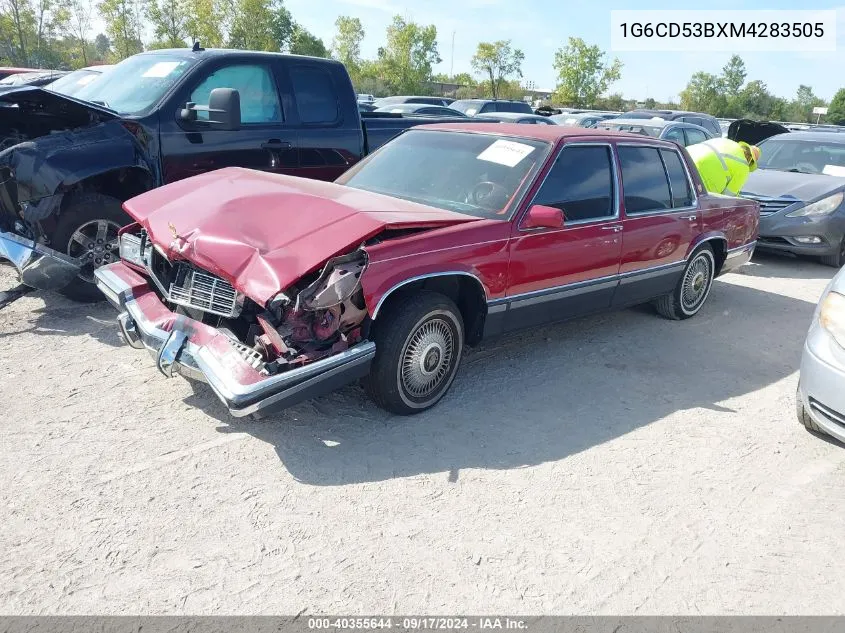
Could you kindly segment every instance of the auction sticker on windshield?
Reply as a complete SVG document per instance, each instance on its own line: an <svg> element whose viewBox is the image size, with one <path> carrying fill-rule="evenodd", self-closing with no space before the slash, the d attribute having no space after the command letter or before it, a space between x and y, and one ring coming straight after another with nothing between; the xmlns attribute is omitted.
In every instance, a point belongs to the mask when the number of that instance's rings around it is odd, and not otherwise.
<svg viewBox="0 0 845 633"><path fill-rule="evenodd" d="M168 61L166 62L159 62L155 64L142 74L143 77L159 78L163 78L168 76L177 68L185 62L179 61Z"/></svg>
<svg viewBox="0 0 845 633"><path fill-rule="evenodd" d="M532 146L518 142L503 140L497 140L481 153L477 157L478 159L503 165L510 167L514 167L534 150Z"/></svg>
<svg viewBox="0 0 845 633"><path fill-rule="evenodd" d="M822 172L823 174L828 175L839 177L845 177L845 167L836 165L825 165Z"/></svg>

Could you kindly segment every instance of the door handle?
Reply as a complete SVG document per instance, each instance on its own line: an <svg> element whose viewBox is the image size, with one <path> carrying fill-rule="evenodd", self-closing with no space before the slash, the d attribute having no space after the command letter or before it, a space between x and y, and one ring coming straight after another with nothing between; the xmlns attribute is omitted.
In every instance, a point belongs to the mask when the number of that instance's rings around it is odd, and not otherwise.
<svg viewBox="0 0 845 633"><path fill-rule="evenodd" d="M681 220L682 219L686 219L691 221L695 221L699 218L698 217L697 215L692 215L688 216L682 216Z"/></svg>
<svg viewBox="0 0 845 633"><path fill-rule="evenodd" d="M618 225L613 225L611 226L605 226L601 227L603 231L604 230L618 232L622 230L622 226Z"/></svg>
<svg viewBox="0 0 845 633"><path fill-rule="evenodd" d="M290 142L278 140L279 139L272 139L260 145L263 149L280 151L281 150L290 149L292 145Z"/></svg>

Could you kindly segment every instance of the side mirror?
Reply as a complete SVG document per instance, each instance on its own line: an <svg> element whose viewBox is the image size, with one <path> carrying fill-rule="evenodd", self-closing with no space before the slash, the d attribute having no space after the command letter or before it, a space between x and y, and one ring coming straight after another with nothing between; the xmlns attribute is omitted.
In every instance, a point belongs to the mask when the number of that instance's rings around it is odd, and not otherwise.
<svg viewBox="0 0 845 633"><path fill-rule="evenodd" d="M197 113L201 111L209 112L207 122L216 129L227 131L236 131L240 129L241 118L240 99L238 90L229 88L217 88L212 90L209 96L209 102L206 107L188 101L180 113L180 118L184 121L194 122L198 120Z"/></svg>
<svg viewBox="0 0 845 633"><path fill-rule="evenodd" d="M564 216L562 211L558 208L537 204L530 208L522 224L522 228L527 229L544 228L555 229L564 227Z"/></svg>

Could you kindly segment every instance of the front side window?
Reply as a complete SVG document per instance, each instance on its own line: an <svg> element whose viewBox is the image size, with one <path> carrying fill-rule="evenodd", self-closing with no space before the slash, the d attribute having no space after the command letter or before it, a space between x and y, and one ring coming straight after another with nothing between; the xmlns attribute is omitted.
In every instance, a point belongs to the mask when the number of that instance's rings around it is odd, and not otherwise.
<svg viewBox="0 0 845 633"><path fill-rule="evenodd" d="M208 104L211 91L218 88L229 88L237 90L240 96L241 124L265 124L282 122L282 113L277 90L270 69L260 65L245 64L225 66L214 71L192 92L189 100L200 105ZM208 112L197 110L197 120L208 121Z"/></svg>
<svg viewBox="0 0 845 633"><path fill-rule="evenodd" d="M502 137L492 134L412 130L398 136L345 173L335 182L351 187L478 217L506 220L511 218L517 202L530 185L551 150L548 143L529 139Z"/></svg>
<svg viewBox="0 0 845 633"><path fill-rule="evenodd" d="M640 213L660 211L671 209L672 205L669 184L658 149L649 147L619 146L618 152L622 173L622 183L626 213L630 215Z"/></svg>
<svg viewBox="0 0 845 633"><path fill-rule="evenodd" d="M684 145L685 141L683 133L682 128L678 127L673 127L666 131L663 136L663 139L675 142Z"/></svg>
<svg viewBox="0 0 845 633"><path fill-rule="evenodd" d="M585 146L572 145L563 148L533 202L539 204L558 208L563 212L565 221L574 222L607 219L615 216L610 147L605 145Z"/></svg>

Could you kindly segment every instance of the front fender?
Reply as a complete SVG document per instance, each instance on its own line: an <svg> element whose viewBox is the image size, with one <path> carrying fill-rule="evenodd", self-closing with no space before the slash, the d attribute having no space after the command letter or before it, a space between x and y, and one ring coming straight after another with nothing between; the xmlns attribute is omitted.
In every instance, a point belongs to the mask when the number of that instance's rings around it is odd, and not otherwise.
<svg viewBox="0 0 845 633"><path fill-rule="evenodd" d="M0 153L0 169L7 168L16 186L16 202L21 206L23 219L29 223L36 223L55 213L61 202L62 194L79 183L92 177L124 168L140 168L154 175L154 164L150 157L151 141L143 131L130 132L127 126L132 125L140 130L144 128L116 120L112 120L86 129L53 134L19 144Z"/></svg>

